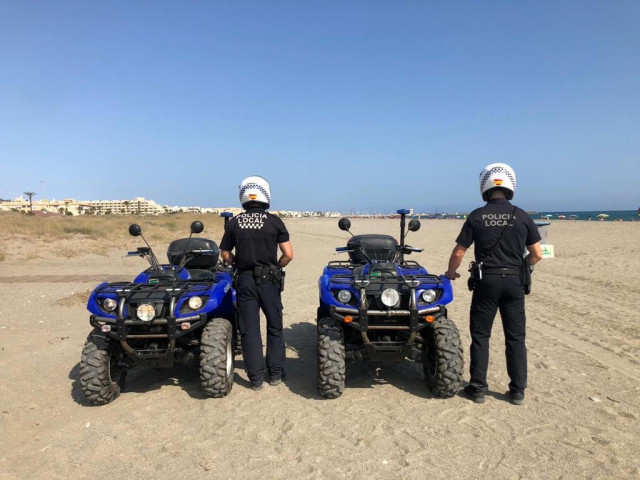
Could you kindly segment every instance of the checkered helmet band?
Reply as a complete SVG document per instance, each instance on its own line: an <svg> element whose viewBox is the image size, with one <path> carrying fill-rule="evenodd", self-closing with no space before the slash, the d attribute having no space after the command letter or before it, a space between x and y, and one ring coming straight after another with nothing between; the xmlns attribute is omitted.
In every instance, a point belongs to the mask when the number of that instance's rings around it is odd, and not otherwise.
<svg viewBox="0 0 640 480"><path fill-rule="evenodd" d="M271 202L270 193L270 188L268 182L263 178L259 176L252 176L244 179L239 188L239 196L240 202L243 206L249 202L259 202L265 204L269 207Z"/></svg>
<svg viewBox="0 0 640 480"><path fill-rule="evenodd" d="M514 170L509 165L502 163L495 163L486 166L480 174L480 188L481 194L484 200L487 200L489 190L496 188L504 188L508 193L508 199L512 198L516 188L516 178Z"/></svg>

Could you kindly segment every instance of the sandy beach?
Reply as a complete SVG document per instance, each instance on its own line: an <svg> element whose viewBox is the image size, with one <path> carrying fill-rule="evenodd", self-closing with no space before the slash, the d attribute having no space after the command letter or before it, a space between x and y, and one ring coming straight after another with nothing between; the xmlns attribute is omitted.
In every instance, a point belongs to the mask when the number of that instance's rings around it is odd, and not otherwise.
<svg viewBox="0 0 640 480"><path fill-rule="evenodd" d="M533 293L527 297L529 381L525 406L517 407L506 402L507 380L501 322L497 318L492 338L489 380L491 392L484 405L478 405L459 395L447 400L433 397L425 386L421 366L410 362L399 364L350 363L347 367L347 389L338 400L323 400L315 393L317 280L326 261L338 259L333 249L346 243L348 235L337 228L337 219L298 219L286 221L295 251L284 295L288 382L256 392L250 389L240 357L236 358L235 386L225 399L208 399L201 393L197 369L133 370L120 397L108 406L90 407L84 401L78 379L80 354L89 329L86 295L100 280L130 279L147 265L141 258L123 258L123 253L139 245L136 239L103 240L108 248L94 254L79 238L50 242L3 233L0 278L0 478L101 478L328 479L343 478L418 479L486 478L507 479L640 478L640 325L637 312L640 300L640 223L553 221L547 239L555 248L556 258L543 260L534 273ZM426 251L411 256L433 273L443 273L462 220L425 220L420 231L409 234L407 242ZM460 330L464 347L465 381L468 377L468 314L471 296L464 276L456 282L449 314ZM398 237L398 220L352 219L353 233L386 233ZM167 245L151 242L163 261ZM220 241L219 230L211 238Z"/></svg>

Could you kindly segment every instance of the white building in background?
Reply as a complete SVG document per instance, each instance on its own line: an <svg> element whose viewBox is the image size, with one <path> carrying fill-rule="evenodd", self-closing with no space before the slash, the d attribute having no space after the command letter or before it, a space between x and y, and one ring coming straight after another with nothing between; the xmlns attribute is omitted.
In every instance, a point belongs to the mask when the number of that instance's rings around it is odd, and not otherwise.
<svg viewBox="0 0 640 480"><path fill-rule="evenodd" d="M173 213L190 213L218 215L223 212L231 212L234 216L245 211L239 207L221 207L177 206L159 205L155 201L140 197L136 197L130 200L77 200L69 198L61 200L33 199L31 208L28 199L21 196L11 201L0 201L0 211L17 211L23 213L28 213L32 207L34 213L39 214L44 213L70 215L155 215ZM340 217L340 212L278 211L271 210L273 214L282 217L292 218L313 217Z"/></svg>
<svg viewBox="0 0 640 480"><path fill-rule="evenodd" d="M78 208L83 207L79 213L103 215L106 214L129 215L133 214L138 215L155 215L168 212L165 208L157 204L155 201L146 199L143 197L136 197L130 200L107 200L85 201L77 202Z"/></svg>
<svg viewBox="0 0 640 480"><path fill-rule="evenodd" d="M0 211L19 211L24 213L28 213L32 207L34 212L42 212L73 215L89 214L96 215L106 215L110 214L121 215L155 215L168 212L167 207L160 206L155 201L146 199L142 197L137 197L130 200L94 200L80 201L68 198L63 200L33 199L30 207L29 201L21 196L11 201L0 202Z"/></svg>

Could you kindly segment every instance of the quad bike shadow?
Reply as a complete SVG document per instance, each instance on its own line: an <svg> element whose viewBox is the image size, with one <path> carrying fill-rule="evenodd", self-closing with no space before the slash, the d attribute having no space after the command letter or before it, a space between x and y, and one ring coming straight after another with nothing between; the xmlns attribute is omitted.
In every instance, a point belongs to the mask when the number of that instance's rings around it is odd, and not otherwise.
<svg viewBox="0 0 640 480"><path fill-rule="evenodd" d="M124 381L120 382L120 395L124 398L130 393L143 393L167 387L176 386L183 389L192 399L205 399L211 398L202 391L198 368L184 365L177 365L170 369L161 368L152 369L142 366L128 368ZM83 406L91 406L86 401L85 395L80 382L80 361L69 372L68 378L73 381L70 394L73 401ZM233 383L242 387L250 388L250 383L234 372ZM235 368L242 368L242 361L236 361Z"/></svg>
<svg viewBox="0 0 640 480"><path fill-rule="evenodd" d="M354 360L348 359L345 364L349 374L346 378L346 387L356 389L372 389L379 385L390 384L412 395L424 398L438 398L423 386L424 378L421 367L417 368L414 362L374 362L363 360ZM317 371L317 347L316 343L317 327L315 323L301 322L287 327L284 331L288 352L294 352L295 358L288 354L286 362L287 376L286 386L291 392L308 399L319 399L323 398L318 392L315 376L308 373Z"/></svg>

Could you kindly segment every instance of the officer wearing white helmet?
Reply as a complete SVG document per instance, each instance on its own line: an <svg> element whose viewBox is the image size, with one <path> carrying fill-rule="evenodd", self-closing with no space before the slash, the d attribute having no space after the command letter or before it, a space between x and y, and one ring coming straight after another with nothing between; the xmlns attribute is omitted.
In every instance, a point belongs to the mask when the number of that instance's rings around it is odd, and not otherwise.
<svg viewBox="0 0 640 480"><path fill-rule="evenodd" d="M266 368L270 385L278 385L285 377L285 344L282 330L283 325L281 293L284 283L284 267L294 258L288 232L281 219L267 212L271 202L270 188L268 182L260 176L251 176L244 179L239 187L239 199L245 211L230 220L220 245L221 256L229 265L233 265L237 273L236 288L236 296L239 315L242 349L245 369L254 390L262 390L265 377L265 362L260 327L260 308L265 313L267 326ZM277 258L279 248L281 256Z"/></svg>
<svg viewBox="0 0 640 480"><path fill-rule="evenodd" d="M471 263L469 285L473 292L470 314L470 330L472 341L470 352L471 359L469 384L464 388L464 393L476 403L483 403L488 390L487 373L489 358L489 343L493 321L499 308L505 336L507 371L510 378L508 397L512 404L522 405L527 384L527 361L525 340L526 324L524 295L530 291L530 268L542 258L539 233L531 217L523 210L510 203L516 188L516 175L508 164L494 163L484 168L480 175L480 191L486 205L471 212L463 225L450 258L446 277L453 281L460 276L457 272L467 249L475 242L475 261Z"/></svg>

